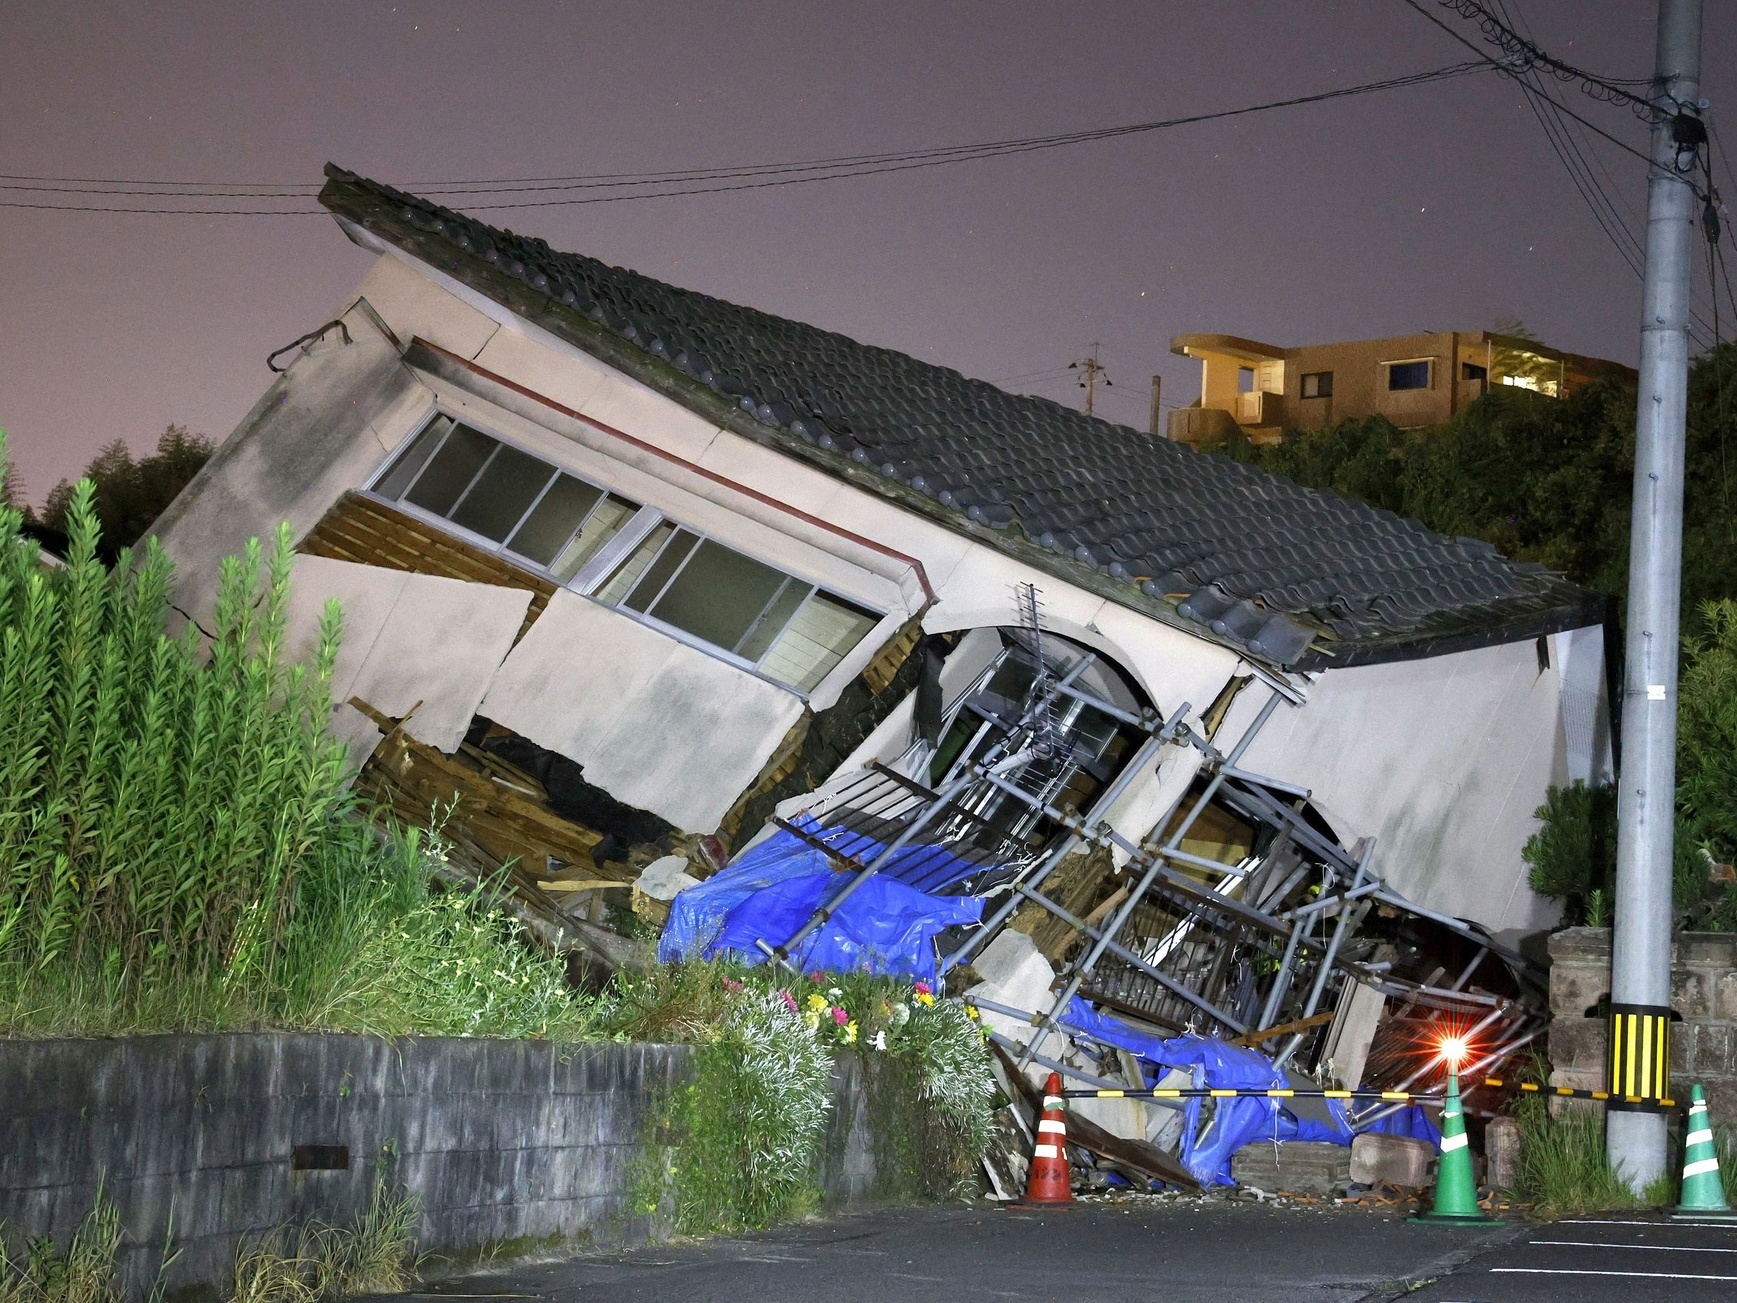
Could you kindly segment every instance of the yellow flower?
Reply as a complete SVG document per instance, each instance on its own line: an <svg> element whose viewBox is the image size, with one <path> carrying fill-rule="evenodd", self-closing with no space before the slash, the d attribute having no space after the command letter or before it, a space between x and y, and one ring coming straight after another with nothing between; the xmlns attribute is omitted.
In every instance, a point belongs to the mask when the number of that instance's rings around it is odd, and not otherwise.
<svg viewBox="0 0 1737 1303"><path fill-rule="evenodd" d="M926 1007L934 1005L935 1000L934 996L931 993L925 992L916 992L913 997L916 1002Z"/></svg>
<svg viewBox="0 0 1737 1303"><path fill-rule="evenodd" d="M807 997L807 1004L808 1008L818 1013L824 1011L829 1007L827 997L815 992Z"/></svg>
<svg viewBox="0 0 1737 1303"><path fill-rule="evenodd" d="M966 1010L968 1018L974 1021L980 1020L981 1015L979 1009L971 1005L967 1005Z"/></svg>
<svg viewBox="0 0 1737 1303"><path fill-rule="evenodd" d="M857 1041L859 1029L857 1021L851 1020L843 1029L843 1043L848 1044L852 1044Z"/></svg>

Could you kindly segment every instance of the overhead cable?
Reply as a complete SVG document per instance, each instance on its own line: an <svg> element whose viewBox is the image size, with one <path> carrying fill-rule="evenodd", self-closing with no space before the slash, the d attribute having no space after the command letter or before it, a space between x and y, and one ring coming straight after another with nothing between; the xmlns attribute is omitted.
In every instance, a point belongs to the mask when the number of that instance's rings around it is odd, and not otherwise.
<svg viewBox="0 0 1737 1303"><path fill-rule="evenodd" d="M566 206L757 189L896 172L1070 146L1407 87L1482 71L1489 61L1484 59L1333 90L1229 109L1096 129L869 155L857 155L787 163L662 173L601 175L560 178L516 178L494 182L460 182L430 186L410 182L430 195L493 195L535 190L617 192L566 197L464 205L467 211ZM215 193L202 187L214 183L107 181L91 178L14 177L0 177L0 190L16 193L127 195L129 191L75 188L85 186L138 186L140 194L150 198L207 200ZM93 205L0 199L0 207L69 211L206 215L294 215L323 211L316 209L192 209ZM228 196L251 199L312 197L304 193L236 194Z"/></svg>
<svg viewBox="0 0 1737 1303"><path fill-rule="evenodd" d="M1629 108L1638 117L1650 123L1671 115L1644 96L1636 94L1626 86L1650 87L1651 79L1615 79L1601 77L1553 58L1534 42L1521 35L1477 0L1437 0L1438 4L1454 9L1463 16L1477 22L1487 41L1503 50L1509 70L1519 74L1541 68L1565 83L1577 83L1591 98Z"/></svg>

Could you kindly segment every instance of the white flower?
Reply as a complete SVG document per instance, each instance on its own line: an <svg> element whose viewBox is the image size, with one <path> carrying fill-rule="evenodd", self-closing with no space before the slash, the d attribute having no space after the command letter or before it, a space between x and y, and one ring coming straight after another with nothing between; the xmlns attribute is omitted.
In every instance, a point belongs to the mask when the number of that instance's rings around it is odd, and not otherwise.
<svg viewBox="0 0 1737 1303"><path fill-rule="evenodd" d="M872 1047L878 1051L887 1051L887 1042L885 1029L877 1032L871 1043Z"/></svg>

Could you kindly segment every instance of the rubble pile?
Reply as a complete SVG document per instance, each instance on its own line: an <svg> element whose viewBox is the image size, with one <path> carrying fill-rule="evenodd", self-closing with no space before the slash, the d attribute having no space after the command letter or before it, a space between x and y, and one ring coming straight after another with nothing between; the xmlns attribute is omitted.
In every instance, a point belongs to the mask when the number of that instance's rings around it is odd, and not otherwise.
<svg viewBox="0 0 1737 1303"><path fill-rule="evenodd" d="M1157 1086L1333 1089L1400 1092L1400 1099L1076 1099L1069 1137L1082 1171L1181 1188L1280 1181L1322 1194L1349 1184L1353 1137L1391 1137L1395 1154L1439 1137L1432 1109L1411 1097L1440 1089L1439 1040L1452 1032L1474 1047L1461 1075L1478 1083L1546 1029L1541 971L1476 925L1415 907L1373 872L1374 843L1341 844L1303 791L1239 767L1239 760L1288 689L1284 679L1262 681L1268 699L1234 740L1223 737L1228 701L1204 712L1204 727L1142 705L1088 649L1038 632L1035 624L1003 632L1005 648L952 708L950 728L890 763L874 761L778 808L761 840L693 895L694 903L737 893L703 920L677 896L663 958L734 953L746 961L812 967L816 957L878 971L938 972L946 990L979 1010L1010 1102L989 1168L997 1191L1019 1190L1032 1117L1029 1093L1052 1070L1076 1086L1142 1091ZM1156 766L1181 772L1172 801L1143 838L1118 833L1105 816L1130 784ZM876 937L862 920L885 911L895 890L906 918L923 913L930 926ZM766 863L796 861L808 876L803 893L766 878ZM1264 1141L1270 1157L1257 1174L1253 1146Z"/></svg>

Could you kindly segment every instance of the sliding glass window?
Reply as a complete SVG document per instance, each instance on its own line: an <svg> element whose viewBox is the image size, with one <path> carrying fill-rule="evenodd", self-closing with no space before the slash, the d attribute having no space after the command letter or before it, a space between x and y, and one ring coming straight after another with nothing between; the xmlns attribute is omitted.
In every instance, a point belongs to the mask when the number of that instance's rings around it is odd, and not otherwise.
<svg viewBox="0 0 1737 1303"><path fill-rule="evenodd" d="M870 632L881 616L678 524L656 511L577 478L536 457L442 414L425 427L377 478L372 492L444 520L598 601L671 629L802 692L812 689Z"/></svg>
<svg viewBox="0 0 1737 1303"><path fill-rule="evenodd" d="M458 526L545 570L565 584L642 508L639 504L612 494L443 414L433 419L376 481L374 492L387 499L408 504Z"/></svg>

